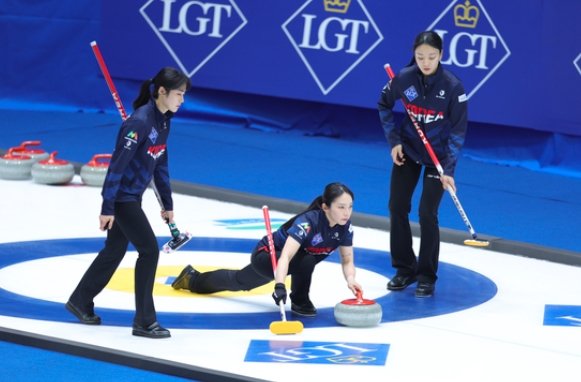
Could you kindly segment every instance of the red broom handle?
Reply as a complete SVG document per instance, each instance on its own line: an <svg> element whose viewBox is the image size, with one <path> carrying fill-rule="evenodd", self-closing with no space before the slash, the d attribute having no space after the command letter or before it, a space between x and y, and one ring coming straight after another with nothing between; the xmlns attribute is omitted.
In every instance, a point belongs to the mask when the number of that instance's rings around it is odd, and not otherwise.
<svg viewBox="0 0 581 382"><path fill-rule="evenodd" d="M276 273L277 261L275 251L271 225L268 206L262 206L263 213L267 234L268 244L273 270L274 277L276 277Z"/></svg>
<svg viewBox="0 0 581 382"><path fill-rule="evenodd" d="M98 46L96 41L92 41L91 44L92 49L103 75L104 75L105 79L114 101L117 108L121 116L122 120L127 120L127 115L116 88L110 75L108 69Z"/></svg>

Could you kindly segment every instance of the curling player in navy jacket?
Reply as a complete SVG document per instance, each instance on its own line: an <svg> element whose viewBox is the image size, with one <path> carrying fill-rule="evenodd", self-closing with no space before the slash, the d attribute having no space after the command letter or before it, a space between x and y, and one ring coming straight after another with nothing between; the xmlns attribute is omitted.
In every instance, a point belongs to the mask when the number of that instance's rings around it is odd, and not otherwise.
<svg viewBox="0 0 581 382"><path fill-rule="evenodd" d="M442 40L436 32L428 31L419 34L414 41L412 61L385 86L378 102L379 115L385 135L390 147L393 164L391 175L389 207L391 228L390 233L390 248L393 266L397 273L388 284L388 290L401 291L414 282L418 282L415 293L417 297L431 297L435 290L440 250L440 238L438 218L438 210L445 189L449 187L455 192L454 172L461 148L464 142L467 125L467 105L465 92L461 81L449 71L442 67ZM395 124L392 110L400 97L404 101L430 143L444 170L444 177L440 176L408 114L403 119L399 124ZM419 209L419 222L421 229L419 253L416 258L412 245L412 235L409 220L412 196L421 176L423 185Z"/></svg>
<svg viewBox="0 0 581 382"><path fill-rule="evenodd" d="M275 280L275 287L272 296L277 306L281 301L286 304L287 296L285 281L286 276L291 274L291 312L303 316L315 316L318 312L310 298L310 288L315 266L326 258L338 248L341 261L343 275L347 285L354 295L363 288L355 279L355 272L353 244L353 230L350 218L352 213L354 195L348 187L340 183L331 183L326 186L323 194L315 199L306 210L291 218L273 233L273 243L278 261L275 277L270 255L267 236L259 240L252 252L250 264L240 270L222 269L201 273L190 265L186 266L172 284L173 289L185 289L198 294L208 294L224 291L248 291Z"/></svg>
<svg viewBox="0 0 581 382"><path fill-rule="evenodd" d="M106 286L125 255L129 243L133 244L138 253L135 269L135 312L132 335L152 338L170 338L170 332L158 324L153 299L154 280L159 256L158 242L150 224L141 206L142 196L149 184L153 180L164 208L161 213L163 220L173 222L173 208L168 167L167 141L170 130L170 119L183 103L185 94L191 85L189 76L173 68L162 68L155 77L143 83L139 95L133 104L134 112L123 123L119 132L102 191L103 202L99 218L101 230L108 230L104 248L100 251L82 278L66 304L66 308L84 324L99 325L102 319L94 312L94 299Z"/></svg>

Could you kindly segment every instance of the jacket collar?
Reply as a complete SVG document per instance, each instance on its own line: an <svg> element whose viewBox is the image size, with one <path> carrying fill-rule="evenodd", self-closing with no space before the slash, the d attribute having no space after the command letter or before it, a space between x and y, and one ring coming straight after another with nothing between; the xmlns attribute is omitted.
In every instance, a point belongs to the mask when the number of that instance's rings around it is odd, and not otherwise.
<svg viewBox="0 0 581 382"><path fill-rule="evenodd" d="M415 65L416 73L419 78L420 82L426 86L431 86L438 81L441 77L443 73L442 63L439 63L437 69L433 75L428 76L424 76L416 63Z"/></svg>

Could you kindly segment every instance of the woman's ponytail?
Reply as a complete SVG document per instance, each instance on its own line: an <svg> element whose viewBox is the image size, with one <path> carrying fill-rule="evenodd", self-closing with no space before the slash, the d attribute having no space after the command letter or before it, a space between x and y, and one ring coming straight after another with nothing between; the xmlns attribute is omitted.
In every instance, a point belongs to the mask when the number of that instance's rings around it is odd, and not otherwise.
<svg viewBox="0 0 581 382"><path fill-rule="evenodd" d="M151 89L150 89L152 82L153 84L153 79L148 79L142 83L139 94L133 103L133 110L135 110L140 107L148 103L151 97Z"/></svg>

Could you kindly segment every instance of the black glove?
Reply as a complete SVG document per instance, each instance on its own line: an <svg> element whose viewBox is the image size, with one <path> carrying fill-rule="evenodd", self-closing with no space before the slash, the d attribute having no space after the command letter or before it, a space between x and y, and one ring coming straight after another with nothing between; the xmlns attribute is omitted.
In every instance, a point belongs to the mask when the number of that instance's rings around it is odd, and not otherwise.
<svg viewBox="0 0 581 382"><path fill-rule="evenodd" d="M285 284L283 283L276 283L275 286L272 296L277 306L279 305L280 301L283 301L283 303L286 303L287 298L287 294Z"/></svg>

